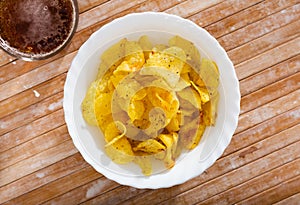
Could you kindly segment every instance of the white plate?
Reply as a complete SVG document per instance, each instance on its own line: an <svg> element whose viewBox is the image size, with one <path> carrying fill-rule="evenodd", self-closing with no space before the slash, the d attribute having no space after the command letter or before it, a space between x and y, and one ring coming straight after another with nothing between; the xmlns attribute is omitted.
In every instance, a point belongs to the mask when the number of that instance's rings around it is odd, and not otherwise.
<svg viewBox="0 0 300 205"><path fill-rule="evenodd" d="M86 161L98 171L108 178L121 184L139 188L159 188L168 187L180 184L199 175L214 163L222 154L229 143L237 125L240 108L240 96L239 85L233 65L225 51L213 37L209 33L192 22L177 16L164 13L149 12L130 14L115 20L98 30L82 45L73 61L66 80L64 91L64 100L63 104L67 126L74 143ZM169 38L175 35L178 35L194 43L202 53L205 53L218 64L220 72L220 84L219 88L220 96L217 121L215 127L209 127L205 132L198 146L193 150L181 155L172 169L166 170L159 166L155 166L153 175L146 177L142 174L139 167L132 163L125 165L119 165L112 162L106 155L104 151L104 141L101 132L95 127L90 126L84 121L81 111L81 103L91 82L94 80L97 73L101 54L111 45L125 37L131 40L136 40L143 35L148 35L153 43L161 43L166 44Z"/></svg>

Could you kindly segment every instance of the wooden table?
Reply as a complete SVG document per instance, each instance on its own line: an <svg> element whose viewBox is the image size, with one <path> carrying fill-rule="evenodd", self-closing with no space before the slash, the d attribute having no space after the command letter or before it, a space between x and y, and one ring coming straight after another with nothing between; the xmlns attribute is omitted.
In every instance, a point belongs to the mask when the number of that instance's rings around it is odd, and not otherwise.
<svg viewBox="0 0 300 205"><path fill-rule="evenodd" d="M109 204L268 204L300 204L300 46L300 0L198 0L79 0L80 20L76 34L71 43L64 51L48 60L29 62L19 61L0 50L0 204ZM209 31L225 49L233 62L240 82L242 101L238 127L229 146L215 164L199 176L183 184L171 188L154 190L138 189L120 185L104 177L85 162L73 144L66 127L62 106L63 98L63 87L70 64L80 47L94 31L114 19L129 13L145 11L162 11L188 18Z"/></svg>

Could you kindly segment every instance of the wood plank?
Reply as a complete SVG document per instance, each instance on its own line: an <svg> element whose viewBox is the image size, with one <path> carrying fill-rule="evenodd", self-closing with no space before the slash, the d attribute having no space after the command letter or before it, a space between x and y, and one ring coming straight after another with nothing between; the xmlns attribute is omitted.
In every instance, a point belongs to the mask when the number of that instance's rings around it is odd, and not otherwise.
<svg viewBox="0 0 300 205"><path fill-rule="evenodd" d="M204 1L190 0L181 3L166 10L164 12L180 16L184 18L185 18L194 14L200 11L202 11L213 6L218 4L224 1L225 0L216 0Z"/></svg>
<svg viewBox="0 0 300 205"><path fill-rule="evenodd" d="M300 28L300 21L296 21L292 23L282 27L261 37L254 40L234 49L229 51L228 54L233 63L236 65L243 62L244 61L254 57L270 49L272 49L282 44L299 36L300 36L299 32Z"/></svg>
<svg viewBox="0 0 300 205"><path fill-rule="evenodd" d="M266 0L264 1L259 3L245 10L243 10L239 12L234 15L230 16L219 21L206 27L207 30L211 33L217 38L218 38L238 29L250 24L258 21L265 18L266 17L284 9L290 6L295 4L298 0Z"/></svg>
<svg viewBox="0 0 300 205"><path fill-rule="evenodd" d="M1 49L0 50L0 66L2 66L15 60L15 59L16 58L11 56Z"/></svg>
<svg viewBox="0 0 300 205"><path fill-rule="evenodd" d="M76 188L60 196L50 200L43 204L45 205L62 204L67 201L70 204L80 204L84 202L89 199L93 198L99 194L104 194L104 195L108 192L117 187L121 185L104 177L102 177L98 179ZM106 200L103 204L107 205L110 203ZM100 204L102 203L98 203L96 204Z"/></svg>
<svg viewBox="0 0 300 205"><path fill-rule="evenodd" d="M75 56L76 52L74 52L64 57L54 61L50 64L47 64L24 74L11 80L6 82L0 86L0 101L1 101L19 93L24 91L37 85L53 78L61 74L66 72L69 68L72 60Z"/></svg>
<svg viewBox="0 0 300 205"><path fill-rule="evenodd" d="M250 0L246 1L226 0L228 1L223 1L220 3L216 5L199 12L189 17L189 19L196 23L197 24L202 27L205 27L227 17L247 8L252 6L258 3L264 1L262 0Z"/></svg>
<svg viewBox="0 0 300 205"><path fill-rule="evenodd" d="M300 4L296 4L296 5L289 7L278 12L254 23L246 25L242 28L232 32L219 38L218 39L219 43L228 51L236 47L240 46L257 38L266 34L283 26L293 22L299 20L300 16Z"/></svg>
<svg viewBox="0 0 300 205"><path fill-rule="evenodd" d="M25 194L31 191L39 188L49 183L57 180L64 177L72 174L79 170L89 166L81 156L80 153L77 153L60 161L56 163L41 169L10 183L4 186L0 187L0 203L2 203Z"/></svg>
<svg viewBox="0 0 300 205"><path fill-rule="evenodd" d="M250 177L249 172L252 170L257 177L260 173L255 173L255 169L263 169L262 172L266 172L271 167L286 163L279 160L281 159L274 156L282 156L276 154L284 153L287 160L292 161L296 154L292 156L283 150L288 149L293 149L284 147L288 145L290 147L296 147L293 143L297 142L299 145L299 137L297 134L300 130L300 126L298 125L289 129L253 144L252 147L256 147L256 150L251 153L248 151L249 147L247 147L218 160L213 166L206 170L206 172L184 184L166 189L162 193L162 189L154 190L149 190L142 194L129 199L121 204L136 204L147 203L145 204L158 203L176 196L183 192L190 190L199 185L202 186L206 186L203 189L207 190L206 184L210 184L212 187L219 183L230 175L233 181L237 173L242 177ZM107 193L104 195L99 197L99 201L102 198L113 198L115 194L114 193L117 189L116 189L112 192ZM120 198L130 195L129 191L123 190L123 192L117 192L122 194ZM274 143L280 141L285 137L288 139L286 142L278 144ZM192 192L198 193L198 189ZM259 165L264 164L263 167ZM118 189L122 189L122 187L118 188ZM266 166L268 163L269 167Z"/></svg>
<svg viewBox="0 0 300 205"><path fill-rule="evenodd" d="M222 205L232 204L236 204L244 199L248 198L256 194L265 192L267 190L271 187L273 189L282 185L287 181L294 180L293 178L298 175L296 174L300 168L300 159L295 160L289 163L274 169L250 180L244 183L227 190L199 203L200 204L204 204L211 205L215 204ZM291 185L288 185L286 190L281 190L285 193L290 193ZM256 200L256 202L266 204L270 204L270 201L264 201ZM267 196L263 195L261 196L264 198ZM255 204L250 201L250 203ZM221 184L218 185L222 186ZM278 189L276 192L277 193ZM249 203L244 203L247 204Z"/></svg>
<svg viewBox="0 0 300 205"><path fill-rule="evenodd" d="M232 188L237 186L242 183L272 170L290 162L300 157L300 150L296 151L297 147L300 146L300 140L298 142L270 154L253 162L226 174L221 177L216 178L206 183L200 185L196 187L178 195L161 203L162 205L167 204L173 204L184 203L193 204L198 203L210 197ZM299 168L299 162L295 165ZM238 176L240 177L236 177L238 172ZM217 183L220 186L216 186ZM202 191L205 190L205 192Z"/></svg>
<svg viewBox="0 0 300 205"><path fill-rule="evenodd" d="M83 204L88 205L95 205L100 204L111 205L122 204L122 202L131 198L135 196L142 195L145 191L146 193L147 189L138 189L131 187L123 186L119 186L118 188L106 193L96 197L83 203Z"/></svg>
<svg viewBox="0 0 300 205"><path fill-rule="evenodd" d="M35 104L62 91L63 91L65 81L66 77L66 73L64 73L54 78L44 82L25 91L11 97L2 101L0 101L0 107L2 108L0 111L0 118L4 118L3 117L11 114L27 107L33 104Z"/></svg>
<svg viewBox="0 0 300 205"><path fill-rule="evenodd" d="M72 140L68 140L54 147L39 153L31 157L21 161L0 171L0 175L6 177L4 178L0 178L0 187L8 184L14 181L34 172L45 167L46 167L59 161L78 152L76 148L74 146ZM21 172L19 171L22 170Z"/></svg>
<svg viewBox="0 0 300 205"><path fill-rule="evenodd" d="M291 196L280 201L275 203L274 205L298 205L298 204L300 200L300 190L298 193Z"/></svg>
<svg viewBox="0 0 300 205"><path fill-rule="evenodd" d="M272 204L285 198L290 196L291 195L296 194L300 192L300 185L299 187L300 181L300 177L298 174L298 176L292 179L280 184L275 187L272 187L272 189L260 193L236 204L245 204L254 205L259 203L266 204ZM298 170L295 170L299 172L299 167ZM297 203L299 204L299 200Z"/></svg>
<svg viewBox="0 0 300 205"><path fill-rule="evenodd" d="M85 12L90 9L97 6L107 2L110 0L86 0L84 1L78 1L79 12L81 13Z"/></svg>
<svg viewBox="0 0 300 205"><path fill-rule="evenodd" d="M61 92L48 98L36 104L34 104L18 112L12 114L0 119L0 135L4 134L17 128L27 124L37 119L53 112L61 108L62 108L63 96L63 92Z"/></svg>
<svg viewBox="0 0 300 205"><path fill-rule="evenodd" d="M300 90L297 90L287 95L275 100L256 109L243 114L244 115L240 115L239 120L239 125L237 128L235 133L238 133L245 130L250 128L277 115L294 108L300 105Z"/></svg>
<svg viewBox="0 0 300 205"><path fill-rule="evenodd" d="M75 188L78 187L82 186L87 183L93 180L98 179L102 177L103 178L104 177L97 172L91 167L89 166L87 167L79 170L62 178L56 180L52 182L46 184L38 189L35 189L25 195L22 195L9 201L3 204L40 204L45 202L66 192L70 191Z"/></svg>
<svg viewBox="0 0 300 205"><path fill-rule="evenodd" d="M43 134L64 124L65 124L64 119L64 114L62 109L59 109L59 110L49 114L32 122L29 124L22 126L7 133L3 135L0 135L0 152L4 152L5 151L21 144L38 136Z"/></svg>
<svg viewBox="0 0 300 205"><path fill-rule="evenodd" d="M81 14L80 16L80 20L78 24L77 31L83 30L84 29L100 21L102 21L129 8L142 3L146 0L115 0L103 4L96 7L88 11Z"/></svg>
<svg viewBox="0 0 300 205"><path fill-rule="evenodd" d="M235 66L235 69L239 80L243 80L245 78L255 74L266 69L267 68L271 66L273 66L285 60L295 56L299 54L300 52L299 48L300 46L300 37L298 37L294 39L277 47L267 51L259 55L245 61ZM276 58L273 57L276 56Z"/></svg>
<svg viewBox="0 0 300 205"><path fill-rule="evenodd" d="M256 74L244 79L240 81L240 87L241 95L244 96L249 94L266 86L267 85L274 83L292 75L300 71L300 55L295 55L297 56L288 59L280 63L266 69Z"/></svg>
<svg viewBox="0 0 300 205"><path fill-rule="evenodd" d="M52 147L54 147L60 144L65 141L70 139L66 125L62 125L64 126L59 127L56 129L39 136L18 146L1 153L0 158L0 170L1 170L16 163L26 159L35 155Z"/></svg>
<svg viewBox="0 0 300 205"><path fill-rule="evenodd" d="M234 135L231 140L230 144L224 152L222 156L224 157L237 151L243 148L250 146L259 141L272 136L298 124L300 124L300 106L297 107L281 114L275 117L265 121L264 122L259 124L244 131Z"/></svg>
<svg viewBox="0 0 300 205"><path fill-rule="evenodd" d="M277 82L267 86L246 96L242 97L241 104L241 109L240 114L242 114L249 111L268 103L282 96L288 95L290 93L300 88L300 72L299 72L295 74ZM267 95L265 94L268 93Z"/></svg>

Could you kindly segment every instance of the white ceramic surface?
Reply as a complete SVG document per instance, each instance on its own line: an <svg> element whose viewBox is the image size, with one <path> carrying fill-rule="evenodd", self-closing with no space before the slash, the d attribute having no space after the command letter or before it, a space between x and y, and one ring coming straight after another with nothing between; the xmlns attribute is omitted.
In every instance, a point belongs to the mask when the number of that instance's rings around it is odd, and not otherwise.
<svg viewBox="0 0 300 205"><path fill-rule="evenodd" d="M199 175L214 163L221 155L230 142L232 136L237 126L240 109L240 96L239 85L233 65L223 48L219 44L209 33L192 22L177 16L164 13L150 12L132 14L119 18L104 26L93 34L82 46L73 61L70 69L68 73L64 91L64 101L63 105L65 114L65 119L71 136L75 145L86 161L98 171L108 178L121 184L139 188L150 188L154 189L172 186L183 183ZM112 162L106 155L104 151L104 141L101 133L98 128L90 126L84 121L81 111L81 103L90 84L95 79L100 61L101 53L111 45L125 37L131 40L136 40L143 35L148 35L150 39L153 43L162 43L167 44L169 38L175 35L178 35L194 43L202 53L205 53L218 64L220 75L220 84L219 88L220 96L216 126L207 128L199 144L194 150L182 154L176 161L175 166L168 171L159 165L154 165L154 174L148 177L143 176L139 167L132 163L125 165L119 165Z"/></svg>

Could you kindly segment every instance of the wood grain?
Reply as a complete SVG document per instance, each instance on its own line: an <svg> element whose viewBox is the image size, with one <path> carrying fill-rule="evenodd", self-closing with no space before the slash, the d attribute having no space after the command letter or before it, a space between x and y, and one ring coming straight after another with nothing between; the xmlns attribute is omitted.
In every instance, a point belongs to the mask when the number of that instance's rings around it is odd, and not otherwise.
<svg viewBox="0 0 300 205"><path fill-rule="evenodd" d="M185 0L85 0L78 0L79 10L79 26L70 44L57 55L42 61L27 62L13 58L0 49L0 204L152 204L298 204L300 200L300 134L300 20L300 0L211 0L207 1ZM169 188L152 190L148 189L138 189L118 184L95 171L82 157L73 143L66 126L62 107L64 83L71 63L81 45L98 29L117 18L133 12L160 11L180 16L191 20L211 33L225 49L233 62L240 84L241 98L241 111L237 128L229 145L219 159L203 173L183 184Z"/></svg>
<svg viewBox="0 0 300 205"><path fill-rule="evenodd" d="M0 190L0 199L1 199L0 203L5 202L20 196L25 195L29 192L39 188L49 183L76 172L79 170L84 168L88 166L84 160L79 153L75 153L75 154L71 156L61 160L56 163L41 169L16 180L11 183L1 187Z"/></svg>

